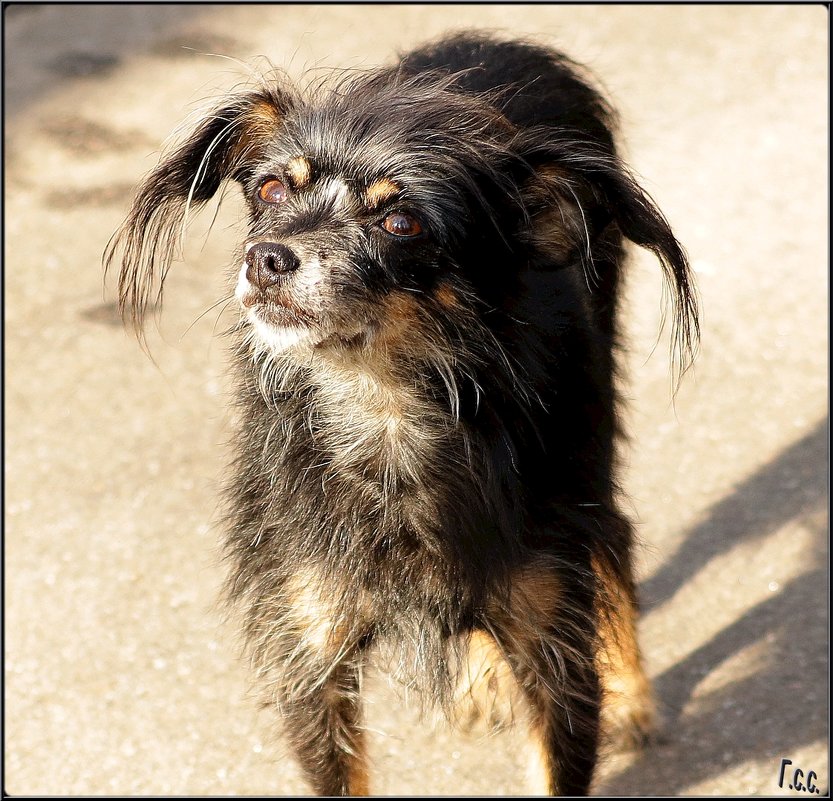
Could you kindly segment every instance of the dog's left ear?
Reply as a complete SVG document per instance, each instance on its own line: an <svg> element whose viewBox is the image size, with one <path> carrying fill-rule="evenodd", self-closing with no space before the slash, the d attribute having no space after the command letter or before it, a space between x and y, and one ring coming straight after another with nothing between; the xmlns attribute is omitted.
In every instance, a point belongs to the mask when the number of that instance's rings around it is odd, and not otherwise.
<svg viewBox="0 0 833 801"><path fill-rule="evenodd" d="M561 138L550 133L544 141L539 140L523 155L537 176L537 199L540 205L542 194L547 195L551 206L549 213L558 215L550 229L560 231L564 240L555 244L565 252L571 251L588 265L592 262L594 245L608 226L614 223L626 238L654 253L661 265L673 302L672 356L678 380L692 363L698 347L700 334L697 295L686 253L674 235L666 218L621 160L607 148L592 141L577 141L568 135Z"/></svg>
<svg viewBox="0 0 833 801"><path fill-rule="evenodd" d="M206 116L183 142L164 157L139 188L127 218L108 244L104 256L105 272L121 256L119 279L119 306L124 318L129 316L135 332L141 339L143 323L152 295L155 303L161 302L164 281L190 208L200 206L213 197L225 179L242 180L248 165L255 163L265 145L278 128L291 102L289 94L277 89L242 94Z"/></svg>

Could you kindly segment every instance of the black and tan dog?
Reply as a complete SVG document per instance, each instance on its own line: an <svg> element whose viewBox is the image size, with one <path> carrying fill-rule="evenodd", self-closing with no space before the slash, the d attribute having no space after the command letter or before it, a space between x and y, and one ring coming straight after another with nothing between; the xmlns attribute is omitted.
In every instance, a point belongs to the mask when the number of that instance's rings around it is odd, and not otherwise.
<svg viewBox="0 0 833 801"><path fill-rule="evenodd" d="M636 643L631 526L617 506L615 364L617 296L625 239L656 253L674 297L674 346L680 370L688 364L698 336L695 296L685 256L664 218L616 154L612 110L575 65L559 53L534 45L464 33L408 54L394 67L347 75L302 91L277 81L228 98L149 175L105 258L120 261L120 297L137 330L161 287L188 209L208 201L227 178L240 183L251 219L235 293L242 307L234 352L242 420L228 492L229 596L242 606L249 646L269 702L280 710L290 742L313 788L321 794L366 794L368 786L359 689L362 668L372 653L394 654L391 671L453 717L460 699L490 704L499 689L513 693L529 727L538 791L569 794L586 793L593 774L603 720L639 735L650 727L651 699Z"/></svg>

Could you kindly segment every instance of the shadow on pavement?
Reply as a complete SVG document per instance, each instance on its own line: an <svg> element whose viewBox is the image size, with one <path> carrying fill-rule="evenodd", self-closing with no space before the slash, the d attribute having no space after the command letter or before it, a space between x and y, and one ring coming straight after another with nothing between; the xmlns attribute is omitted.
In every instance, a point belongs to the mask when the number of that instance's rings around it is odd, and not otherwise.
<svg viewBox="0 0 833 801"><path fill-rule="evenodd" d="M788 448L772 462L744 482L730 495L715 506L708 514L686 537L682 546L672 559L639 588L646 611L668 598L714 558L745 540L765 537L796 516L817 505L827 505L828 421L826 417L808 434Z"/></svg>
<svg viewBox="0 0 833 801"><path fill-rule="evenodd" d="M135 5L105 4L95 9L80 7L68 11L49 4L12 4L3 8L4 24L10 26L4 32L4 65L7 69L4 81L4 115L7 122L46 95L57 92L72 81L105 78L137 55L151 48L170 57L188 57L194 55L182 45L198 50L229 49L235 44L231 37L218 41L203 31L201 23L213 10L206 5L157 5L152 10ZM53 44L54 30L61 25L65 34L63 46L56 49ZM13 28L20 38L15 38L9 28Z"/></svg>
<svg viewBox="0 0 833 801"><path fill-rule="evenodd" d="M824 418L814 430L741 485L732 495L716 505L706 519L692 530L673 559L644 586L649 609L657 598L668 598L715 557L744 540L764 537L798 516L813 535L813 550L806 555L806 571L782 587L776 595L756 605L731 625L656 678L655 687L664 722L656 740L630 766L608 779L598 792L615 795L677 794L715 775L737 767L749 760L772 761L772 791L776 793L780 759L793 755L781 751L798 748L827 738L827 667L828 619L827 528L826 524L828 421ZM766 658L755 673L722 686L698 701L696 714L682 712L699 682L718 665L757 642L766 642Z"/></svg>

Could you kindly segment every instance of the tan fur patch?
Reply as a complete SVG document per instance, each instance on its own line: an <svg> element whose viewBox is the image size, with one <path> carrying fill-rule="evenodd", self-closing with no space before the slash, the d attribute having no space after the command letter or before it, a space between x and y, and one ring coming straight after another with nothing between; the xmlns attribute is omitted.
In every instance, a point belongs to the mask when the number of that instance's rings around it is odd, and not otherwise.
<svg viewBox="0 0 833 801"><path fill-rule="evenodd" d="M387 297L384 303L384 319L380 339L387 346L393 345L404 336L416 334L416 329L420 321L420 306L416 298L407 292L394 292Z"/></svg>
<svg viewBox="0 0 833 801"><path fill-rule="evenodd" d="M454 290L446 283L440 283L434 291L434 295L438 303L447 309L452 310L458 308L459 305L457 296Z"/></svg>
<svg viewBox="0 0 833 801"><path fill-rule="evenodd" d="M544 208L530 222L529 235L535 246L558 260L568 257L578 244L582 243L586 238L586 227L578 198L570 188L569 173L556 165L549 165L540 169L527 185L526 190L532 203L543 204Z"/></svg>
<svg viewBox="0 0 833 801"><path fill-rule="evenodd" d="M559 618L559 610L563 602L563 590L557 573L548 564L529 564L515 571L512 582L511 615L516 624L511 629L511 636L522 651L535 651L541 646L537 641L537 632L546 628ZM527 732L529 761L527 765L527 792L533 795L552 795L554 791L551 758L546 740L547 736L547 726L540 720L541 710L538 703L526 696L520 699L523 714L528 726Z"/></svg>
<svg viewBox="0 0 833 801"><path fill-rule="evenodd" d="M276 125L280 122L281 116L277 109L270 103L264 100L260 100L252 106L247 115L251 125L260 124L265 127L272 127Z"/></svg>
<svg viewBox="0 0 833 801"><path fill-rule="evenodd" d="M367 757L365 753L363 738L360 746L356 750L359 752L352 756L350 761L348 783L348 789L350 796L354 796L365 797L370 795Z"/></svg>
<svg viewBox="0 0 833 801"><path fill-rule="evenodd" d="M553 571L534 565L519 569L512 578L513 593L518 596L512 600L514 604L519 604L519 612L529 615L543 623L553 620L562 601L562 593L558 577Z"/></svg>
<svg viewBox="0 0 833 801"><path fill-rule="evenodd" d="M576 230L574 226L578 223L578 219L568 218L562 208L557 207L538 214L531 222L531 236L533 241L538 248L558 260L565 258L571 253L577 237L569 232Z"/></svg>
<svg viewBox="0 0 833 801"><path fill-rule="evenodd" d="M527 793L536 796L551 796L555 794L552 777L550 756L544 739L546 730L538 726L531 726L528 732L529 748L529 761L527 765Z"/></svg>
<svg viewBox="0 0 833 801"><path fill-rule="evenodd" d="M241 124L239 130L239 141L237 147L238 153L242 153L251 149L258 150L281 122L281 116L278 110L270 103L264 100L260 100L247 109L244 116L245 124Z"/></svg>
<svg viewBox="0 0 833 801"><path fill-rule="evenodd" d="M485 724L486 730L496 730L512 723L515 717L514 708L519 696L519 689L509 666L492 637L483 631L475 631L470 634L466 659L455 694L458 719L465 729L472 730L479 723Z"/></svg>
<svg viewBox="0 0 833 801"><path fill-rule="evenodd" d="M369 186L365 192L365 204L370 210L375 209L392 198L401 191L401 187L391 180L387 178L382 178L377 180Z"/></svg>
<svg viewBox="0 0 833 801"><path fill-rule="evenodd" d="M337 611L327 599L333 599L333 593L325 594L322 585L321 578L308 570L302 570L292 577L287 588L287 601L290 607L293 619L299 631L303 633L304 641L317 652L326 653L337 649L344 637L343 626L339 626Z"/></svg>
<svg viewBox="0 0 833 801"><path fill-rule="evenodd" d="M637 638L637 613L633 601L624 587L620 586L613 575L594 560L594 568L600 580L605 601L604 608L600 610L598 628L601 643L596 662L603 691L602 724L603 733L608 740L616 741L628 746L638 745L654 729L655 707L650 682L644 670Z"/></svg>
<svg viewBox="0 0 833 801"><path fill-rule="evenodd" d="M302 156L291 158L287 165L287 172L295 189L303 188L309 184L312 176L312 165L306 158Z"/></svg>

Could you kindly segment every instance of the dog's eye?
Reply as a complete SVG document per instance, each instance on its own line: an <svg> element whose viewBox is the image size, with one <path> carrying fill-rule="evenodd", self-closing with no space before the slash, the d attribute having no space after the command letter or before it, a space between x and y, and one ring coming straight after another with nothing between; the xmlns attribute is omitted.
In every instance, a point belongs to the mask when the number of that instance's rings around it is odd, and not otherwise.
<svg viewBox="0 0 833 801"><path fill-rule="evenodd" d="M403 212L393 212L384 219L382 226L387 232L395 236L402 237L413 237L421 234L423 230L419 221L413 215Z"/></svg>
<svg viewBox="0 0 833 801"><path fill-rule="evenodd" d="M284 183L277 179L271 178L259 186L258 195L261 201L271 204L278 204L284 202L288 196L288 191Z"/></svg>

